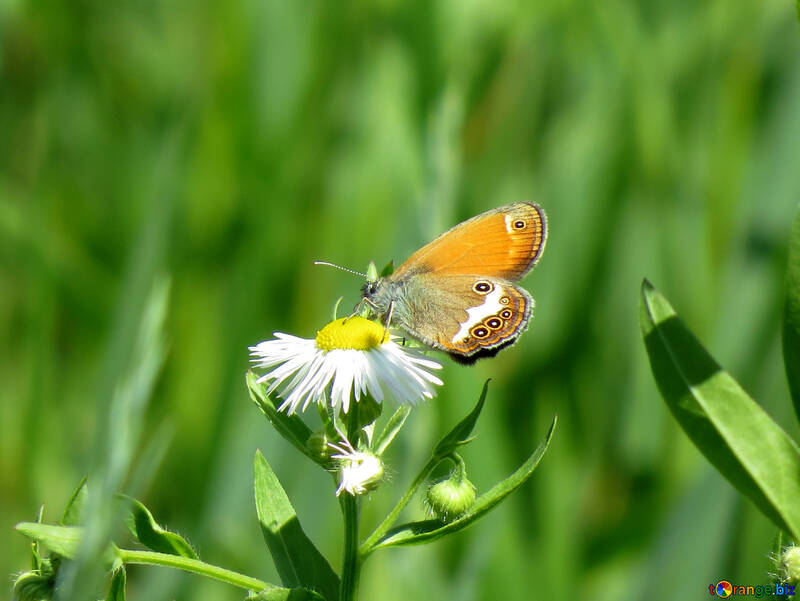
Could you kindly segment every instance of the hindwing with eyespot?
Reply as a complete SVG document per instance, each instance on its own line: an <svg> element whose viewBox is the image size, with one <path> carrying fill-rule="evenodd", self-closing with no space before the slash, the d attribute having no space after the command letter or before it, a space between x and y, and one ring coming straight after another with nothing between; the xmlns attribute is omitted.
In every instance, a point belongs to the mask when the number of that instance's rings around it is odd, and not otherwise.
<svg viewBox="0 0 800 601"><path fill-rule="evenodd" d="M393 322L427 345L450 353L456 358L466 358L469 363L478 358L497 354L480 352L503 348L513 343L526 328L535 302L526 290L506 280L484 276L464 275L441 276L430 274L420 274L406 284L406 293L395 306Z"/></svg>

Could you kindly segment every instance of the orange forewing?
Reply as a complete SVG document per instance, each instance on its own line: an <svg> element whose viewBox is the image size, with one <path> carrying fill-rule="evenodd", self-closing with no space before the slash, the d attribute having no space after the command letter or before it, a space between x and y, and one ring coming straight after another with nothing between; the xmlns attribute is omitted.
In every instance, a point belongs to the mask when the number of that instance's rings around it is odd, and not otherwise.
<svg viewBox="0 0 800 601"><path fill-rule="evenodd" d="M392 277L402 277L404 271L415 270L440 274L477 274L503 278L514 281L522 278L534 265L543 251L546 240L545 218L541 209L533 203L514 203L477 216L454 227L414 253L395 272Z"/></svg>

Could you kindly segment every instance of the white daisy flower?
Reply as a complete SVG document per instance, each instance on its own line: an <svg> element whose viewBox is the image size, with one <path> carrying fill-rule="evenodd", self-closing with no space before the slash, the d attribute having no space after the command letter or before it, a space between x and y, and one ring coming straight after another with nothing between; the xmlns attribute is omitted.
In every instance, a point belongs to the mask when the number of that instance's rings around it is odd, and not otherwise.
<svg viewBox="0 0 800 601"><path fill-rule="evenodd" d="M320 330L314 339L305 339L281 333L275 333L275 339L264 341L250 348L253 363L259 368L273 368L270 372L260 377L257 382L269 382L268 394L275 393L284 400L278 409L292 414L299 408L303 411L311 402L324 403L330 399L331 405L347 413L352 395L357 403L363 394L369 394L379 403L387 396L399 403L415 403L424 398L431 399L435 393L434 385L442 385L442 381L429 371L441 368L441 364L425 357L416 351L396 344L380 324L355 316L335 320Z"/></svg>
<svg viewBox="0 0 800 601"><path fill-rule="evenodd" d="M336 496L340 495L343 490L354 496L363 494L377 487L383 476L384 471L381 459L373 453L355 450L347 439L343 437L343 442L339 444L329 443L330 448L336 450L338 454L334 454L330 457L339 461L338 473L339 485L336 491Z"/></svg>

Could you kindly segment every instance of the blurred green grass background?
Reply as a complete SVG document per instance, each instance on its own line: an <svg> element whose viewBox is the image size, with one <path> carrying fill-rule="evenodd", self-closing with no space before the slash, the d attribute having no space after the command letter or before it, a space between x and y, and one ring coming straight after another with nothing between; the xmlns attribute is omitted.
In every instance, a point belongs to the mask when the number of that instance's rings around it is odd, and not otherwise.
<svg viewBox="0 0 800 601"><path fill-rule="evenodd" d="M129 2L1 0L0 5L0 486L0 575L27 569L29 544L11 528L45 504L45 518L54 521L82 475L105 460L96 449L108 427L110 395L125 366L145 299L155 279L170 277L166 360L146 413L134 471L121 488L145 501L162 523L188 536L205 560L277 582L259 531L251 493L253 450L261 447L293 499L306 530L338 570L342 532L330 480L278 439L246 396L247 347L279 330L310 337L327 319L337 296L354 305L361 281L311 263L318 258L363 270L369 260L398 262L454 223L494 206L527 199L539 201L550 217L550 241L540 264L524 283L537 300L535 320L515 347L470 369L447 363L440 397L415 411L390 456L391 481L374 494L363 520L367 529L391 506L442 432L472 407L484 378L494 379L476 440L465 452L471 479L484 491L525 459L544 434L554 412L560 415L554 443L530 483L486 519L458 536L431 546L383 551L366 563L361 599L702 599L713 581L764 584L775 529L710 468L674 424L651 379L637 324L638 288L644 275L657 284L721 363L795 436L781 364L779 323L789 224L800 199L800 36L793 2L773 0L530 2L470 0L466 2ZM241 591L168 570L130 568L129 599L241 599Z"/></svg>

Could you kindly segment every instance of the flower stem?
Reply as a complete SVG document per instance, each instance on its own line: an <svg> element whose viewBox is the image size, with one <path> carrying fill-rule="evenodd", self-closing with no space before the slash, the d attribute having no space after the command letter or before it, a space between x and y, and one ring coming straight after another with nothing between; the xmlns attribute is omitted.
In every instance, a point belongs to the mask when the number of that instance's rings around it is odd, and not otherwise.
<svg viewBox="0 0 800 601"><path fill-rule="evenodd" d="M362 560L372 552L373 548L387 532L397 519L402 511L414 495L419 487L429 476L431 472L442 459L441 457L434 456L426 463L409 488L392 510L361 545L359 551L359 555Z"/></svg>
<svg viewBox="0 0 800 601"><path fill-rule="evenodd" d="M359 582L361 563L358 550L359 510L359 499L348 493L344 493L341 498L341 505L344 518L345 535L344 552L344 560L341 578L340 601L355 601L357 597L357 591Z"/></svg>
<svg viewBox="0 0 800 601"><path fill-rule="evenodd" d="M134 564L157 565L175 568L211 578L242 588L255 591L260 591L270 587L270 585L258 579L197 560L181 556L149 551L122 549L116 549L117 556L125 564Z"/></svg>
<svg viewBox="0 0 800 601"><path fill-rule="evenodd" d="M359 544L360 498L345 492L340 498L340 503L344 520L344 552L340 591L340 601L356 601L357 593L360 575L361 561L359 554ZM351 404L349 412L346 417L347 437L357 445L360 432L357 407Z"/></svg>

